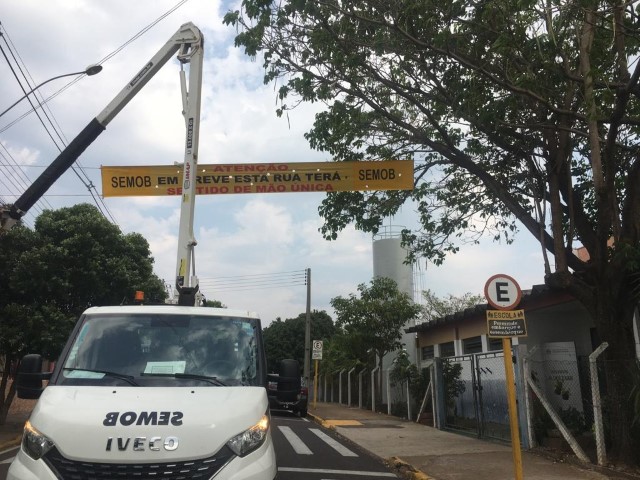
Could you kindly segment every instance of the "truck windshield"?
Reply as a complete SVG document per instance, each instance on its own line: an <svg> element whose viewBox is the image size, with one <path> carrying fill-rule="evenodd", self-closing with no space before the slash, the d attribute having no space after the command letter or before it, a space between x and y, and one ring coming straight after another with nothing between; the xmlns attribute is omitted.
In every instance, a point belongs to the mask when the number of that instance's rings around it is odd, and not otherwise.
<svg viewBox="0 0 640 480"><path fill-rule="evenodd" d="M255 319L206 315L138 314L119 315L111 314L87 315L70 350L62 372L63 378L71 383L84 380L99 380L119 374L136 380L132 385L144 385L156 378L166 378L173 382L196 381L201 376L203 385L259 385L257 340L255 333L256 323ZM215 380L207 382L205 377ZM167 379L162 384L167 385Z"/></svg>

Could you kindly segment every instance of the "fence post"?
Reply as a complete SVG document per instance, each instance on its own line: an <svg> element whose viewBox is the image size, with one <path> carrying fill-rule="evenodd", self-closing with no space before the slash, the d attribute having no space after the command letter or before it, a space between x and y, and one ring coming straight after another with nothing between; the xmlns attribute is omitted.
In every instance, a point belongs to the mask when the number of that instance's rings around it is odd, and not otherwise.
<svg viewBox="0 0 640 480"><path fill-rule="evenodd" d="M352 394L351 396L352 391L351 384L351 374L355 369L356 368L355 366L350 370L349 370L347 375L348 379L348 389L347 387L348 393L348 406L351 407L351 402Z"/></svg>
<svg viewBox="0 0 640 480"><path fill-rule="evenodd" d="M331 402L334 403L334 397L335 389L334 380L334 376L336 372L332 372L331 379L331 383L330 381L331 387Z"/></svg>
<svg viewBox="0 0 640 480"><path fill-rule="evenodd" d="M604 439L603 428L602 409L596 360L608 346L608 342L603 342L596 350L589 355L589 362L594 416L595 435L597 452L597 459L598 465L603 466L606 462L606 447Z"/></svg>
<svg viewBox="0 0 640 480"><path fill-rule="evenodd" d="M588 456L584 452L580 445L576 441L562 420L554 410L542 392L532 379L526 379L532 389L559 430L577 457L584 462L590 463Z"/></svg>
<svg viewBox="0 0 640 480"><path fill-rule="evenodd" d="M366 372L366 368L365 368L358 374L359 380L359 408L362 409L363 405L363 384L362 375Z"/></svg>
<svg viewBox="0 0 640 480"><path fill-rule="evenodd" d="M411 415L410 400L409 382L408 377L406 381L407 383L407 418L410 422L411 420Z"/></svg>
<svg viewBox="0 0 640 480"><path fill-rule="evenodd" d="M386 384L387 404L387 411L388 415L391 415L391 401L390 380L390 373L391 369L387 369L386 372Z"/></svg>
<svg viewBox="0 0 640 480"><path fill-rule="evenodd" d="M444 391L445 387L444 383L442 363L442 359L439 357L434 360L434 397L436 408L436 413L437 429L443 430L446 425L446 414L447 408L446 403L446 399Z"/></svg>
<svg viewBox="0 0 640 480"><path fill-rule="evenodd" d="M534 448L537 444L535 438L533 426L533 412L530 400L530 389L528 379L531 378L530 368L530 364L529 360L534 353L538 349L538 345L534 345L532 348L523 358L524 378L525 378L524 385L525 405L526 421L527 427L529 448Z"/></svg>
<svg viewBox="0 0 640 480"><path fill-rule="evenodd" d="M323 396L323 400L326 404L327 398L327 374L325 374L324 377L324 381Z"/></svg>
<svg viewBox="0 0 640 480"><path fill-rule="evenodd" d="M516 386L517 406L526 405L527 401L526 396L526 382L524 372L524 364L523 345L517 344L519 345L514 345L513 354L515 364L514 373ZM526 408L522 408L518 407L518 422L520 426L520 441L523 448L531 448L529 441L531 435L529 431L529 424L527 418Z"/></svg>
<svg viewBox="0 0 640 480"><path fill-rule="evenodd" d="M429 381L423 398L421 404L417 413L416 423L418 423L426 405L426 403L433 380L432 381L433 376L430 372ZM431 360L428 363L427 361L424 367L421 364L422 370L428 369L431 373L433 361ZM434 403L432 400L432 409ZM434 417L435 419L435 414Z"/></svg>
<svg viewBox="0 0 640 480"><path fill-rule="evenodd" d="M342 369L339 373L339 397L338 402L341 406L343 404L342 399L343 401L342 388L342 376L346 369Z"/></svg>
<svg viewBox="0 0 640 480"><path fill-rule="evenodd" d="M372 406L371 408L374 413L375 411L375 373L379 370L379 366L372 369L371 374L371 388L372 394L371 392L372 398Z"/></svg>

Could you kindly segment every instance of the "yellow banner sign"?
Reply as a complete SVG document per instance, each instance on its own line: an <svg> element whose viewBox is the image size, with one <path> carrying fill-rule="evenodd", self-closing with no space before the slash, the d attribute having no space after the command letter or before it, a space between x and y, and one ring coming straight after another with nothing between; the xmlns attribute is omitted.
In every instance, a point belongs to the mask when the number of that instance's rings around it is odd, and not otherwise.
<svg viewBox="0 0 640 480"><path fill-rule="evenodd" d="M254 164L222 164L198 165L196 179L196 193L200 195L221 194L297 192L367 191L378 190L413 190L413 160L399 161L321 162L314 162ZM107 197L138 196L161 196L182 195L183 178L181 166L101 166L102 196Z"/></svg>

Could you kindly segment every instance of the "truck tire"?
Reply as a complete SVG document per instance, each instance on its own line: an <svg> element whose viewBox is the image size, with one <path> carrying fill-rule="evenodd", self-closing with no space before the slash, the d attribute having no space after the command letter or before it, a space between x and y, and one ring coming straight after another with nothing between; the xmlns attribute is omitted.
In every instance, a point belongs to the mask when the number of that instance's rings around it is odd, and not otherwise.
<svg viewBox="0 0 640 480"><path fill-rule="evenodd" d="M277 395L279 400L285 402L292 402L296 401L301 387L299 363L296 359L285 359L280 361L280 371L277 389Z"/></svg>

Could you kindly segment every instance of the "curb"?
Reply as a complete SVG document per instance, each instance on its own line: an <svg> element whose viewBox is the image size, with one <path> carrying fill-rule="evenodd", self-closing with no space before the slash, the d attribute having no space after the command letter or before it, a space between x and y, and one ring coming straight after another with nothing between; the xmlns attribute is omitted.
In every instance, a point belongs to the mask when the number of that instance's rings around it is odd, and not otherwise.
<svg viewBox="0 0 640 480"><path fill-rule="evenodd" d="M387 464L397 471L408 480L437 480L432 477L427 475L405 461L397 457L392 457L384 460ZM313 421L330 430L336 431L336 426L328 423L323 419L309 412L308 415Z"/></svg>
<svg viewBox="0 0 640 480"><path fill-rule="evenodd" d="M390 457L387 461L388 464L392 466L400 473L409 480L437 480L432 477L417 469L415 467L403 460L398 457Z"/></svg>
<svg viewBox="0 0 640 480"><path fill-rule="evenodd" d="M335 426L327 423L325 420L309 412L307 413L308 417L312 417L311 418L314 422L319 424L325 428L336 431L335 430Z"/></svg>

